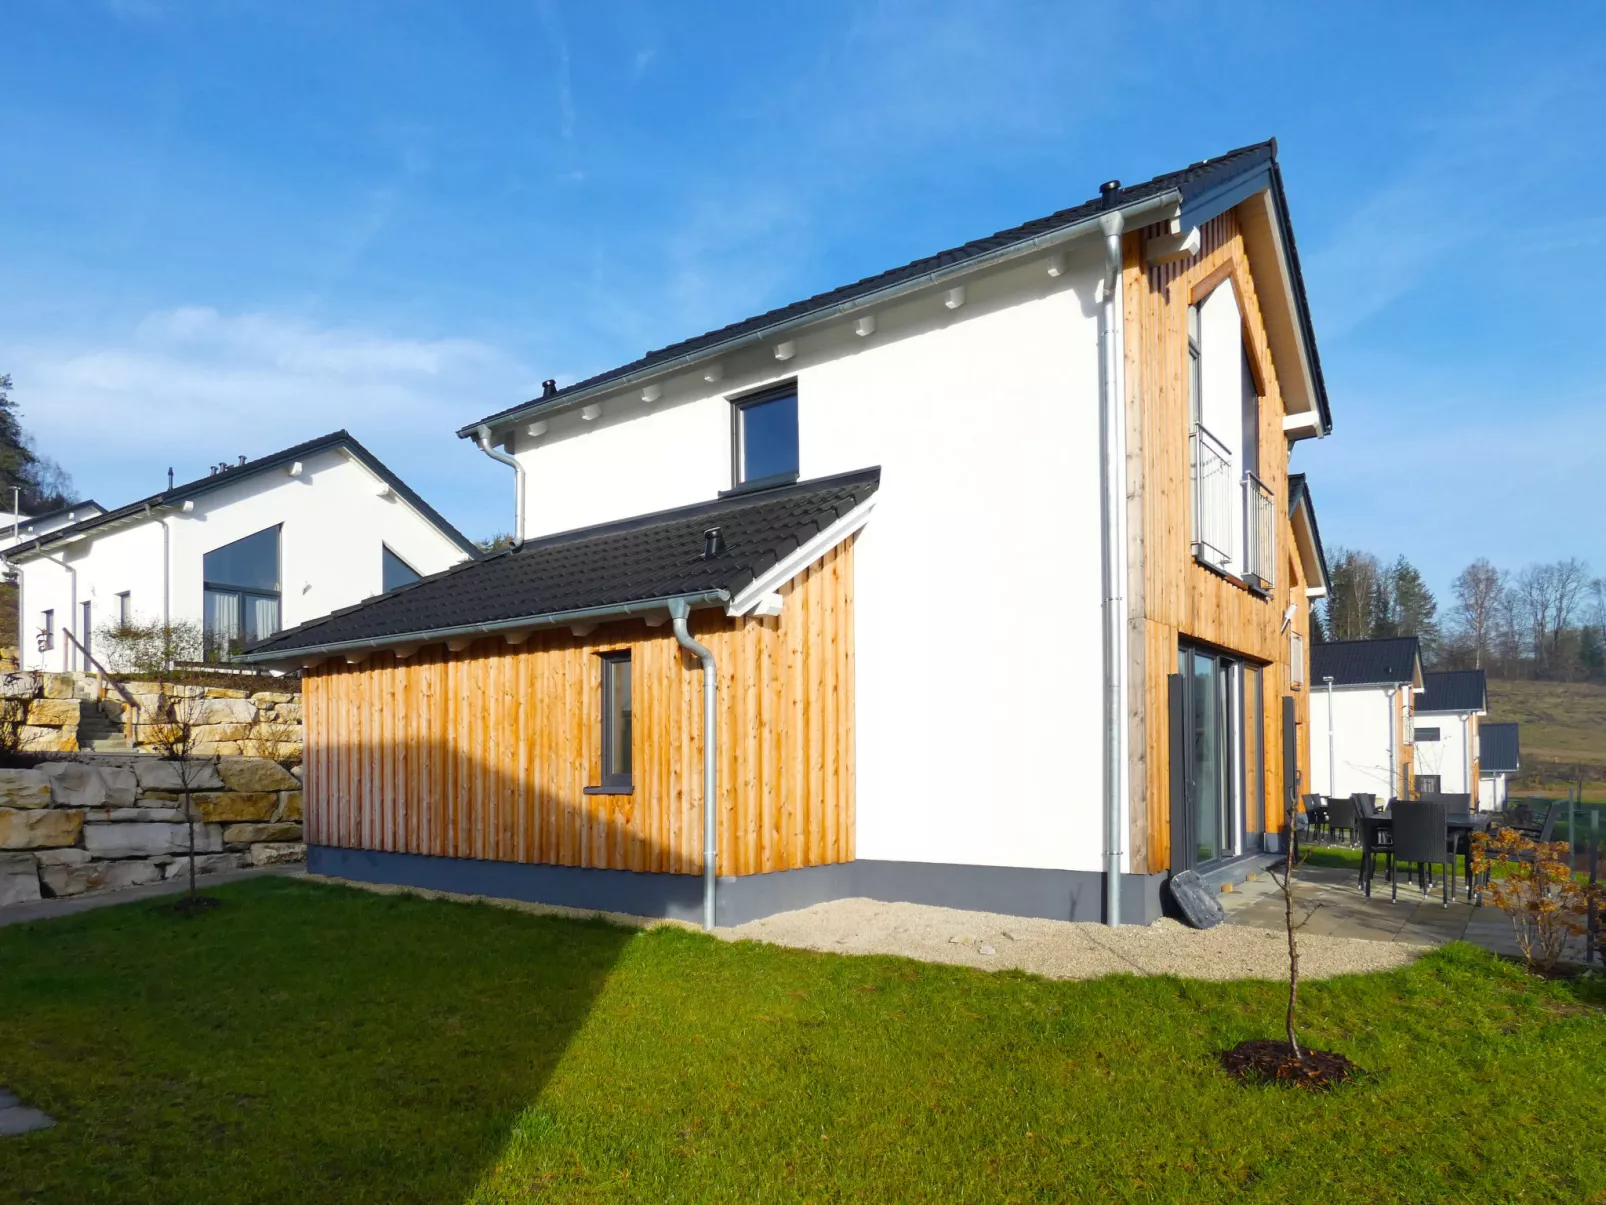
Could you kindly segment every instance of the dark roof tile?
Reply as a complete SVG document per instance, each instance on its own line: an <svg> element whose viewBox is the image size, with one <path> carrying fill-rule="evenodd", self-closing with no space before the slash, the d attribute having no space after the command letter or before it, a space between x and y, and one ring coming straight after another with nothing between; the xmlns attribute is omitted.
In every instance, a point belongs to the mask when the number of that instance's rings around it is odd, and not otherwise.
<svg viewBox="0 0 1606 1205"><path fill-rule="evenodd" d="M1519 723L1492 723L1484 722L1479 725L1479 772L1501 772L1512 773L1520 771Z"/></svg>
<svg viewBox="0 0 1606 1205"><path fill-rule="evenodd" d="M1325 677L1332 676L1334 686L1413 683L1419 668L1420 652L1418 638L1406 637L1313 644L1311 652L1312 687L1319 688L1325 684Z"/></svg>
<svg viewBox="0 0 1606 1205"><path fill-rule="evenodd" d="M1416 708L1417 713L1439 713L1485 711L1487 704L1485 672L1481 669L1427 673L1423 675L1424 691L1417 697Z"/></svg>

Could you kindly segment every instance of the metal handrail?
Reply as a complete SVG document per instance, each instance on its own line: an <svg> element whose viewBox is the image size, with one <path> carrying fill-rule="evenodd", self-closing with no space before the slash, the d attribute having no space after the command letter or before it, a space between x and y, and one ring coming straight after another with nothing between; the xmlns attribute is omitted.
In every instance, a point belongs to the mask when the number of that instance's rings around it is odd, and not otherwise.
<svg viewBox="0 0 1606 1205"><path fill-rule="evenodd" d="M76 636L71 629L63 627L62 632L97 674L97 682L101 698L104 698L108 682L123 699L127 706L124 723L126 733L132 745L135 719L140 707L136 698L113 676L101 664Z"/></svg>
<svg viewBox="0 0 1606 1205"><path fill-rule="evenodd" d="M1265 588L1270 589L1275 583L1276 543L1275 512L1272 491L1251 471L1246 471L1243 478L1245 539L1244 573L1257 579Z"/></svg>
<svg viewBox="0 0 1606 1205"><path fill-rule="evenodd" d="M1231 454L1226 445L1201 423L1194 423L1192 445L1194 501L1195 555L1212 554L1206 558L1223 567L1231 558L1230 544L1232 531L1231 500Z"/></svg>

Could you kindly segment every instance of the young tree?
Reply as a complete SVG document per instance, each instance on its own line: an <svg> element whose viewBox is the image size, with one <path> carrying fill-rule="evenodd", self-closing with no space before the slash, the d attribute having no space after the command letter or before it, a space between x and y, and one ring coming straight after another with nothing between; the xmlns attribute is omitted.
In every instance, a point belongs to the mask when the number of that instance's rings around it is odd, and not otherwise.
<svg viewBox="0 0 1606 1205"><path fill-rule="evenodd" d="M204 693L199 688L172 685L164 683L158 697L155 716L145 729L146 738L160 757L174 766L183 799L188 832L188 879L187 906L191 909L198 907L196 884L196 813L192 796L206 768L216 764L216 757L202 757L198 752L197 730L201 725L205 703Z"/></svg>
<svg viewBox="0 0 1606 1205"><path fill-rule="evenodd" d="M1505 574L1485 558L1479 558L1465 568L1452 585L1456 600L1455 617L1460 630L1465 634L1473 654L1474 668L1483 668L1490 651L1498 616L1496 611L1505 588Z"/></svg>

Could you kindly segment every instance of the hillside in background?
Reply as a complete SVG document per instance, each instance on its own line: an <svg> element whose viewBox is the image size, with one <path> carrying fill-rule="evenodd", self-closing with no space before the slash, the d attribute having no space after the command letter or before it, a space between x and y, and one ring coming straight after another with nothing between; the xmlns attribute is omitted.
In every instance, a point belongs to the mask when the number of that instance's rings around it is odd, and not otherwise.
<svg viewBox="0 0 1606 1205"><path fill-rule="evenodd" d="M1520 737L1523 771L1516 781L1517 793L1559 794L1581 775L1586 781L1586 799L1606 802L1606 686L1595 684L1488 679L1489 722L1516 721L1522 725Z"/></svg>

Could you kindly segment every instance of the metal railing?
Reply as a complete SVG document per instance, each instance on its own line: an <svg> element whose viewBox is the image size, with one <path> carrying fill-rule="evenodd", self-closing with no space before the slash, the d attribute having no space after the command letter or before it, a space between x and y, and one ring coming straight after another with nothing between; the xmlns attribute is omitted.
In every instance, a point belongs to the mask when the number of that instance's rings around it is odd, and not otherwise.
<svg viewBox="0 0 1606 1205"><path fill-rule="evenodd" d="M1245 472L1242 484L1244 499L1245 550L1243 572L1244 578L1268 591L1274 584L1276 545L1275 507L1272 492L1251 472Z"/></svg>
<svg viewBox="0 0 1606 1205"><path fill-rule="evenodd" d="M119 694L125 703L124 718L125 735L132 746L135 736L135 729L140 708L136 699L121 682L111 675L79 640L71 629L63 628L62 633L80 653L86 665L93 668L96 674L99 699L104 700L109 685Z"/></svg>
<svg viewBox="0 0 1606 1205"><path fill-rule="evenodd" d="M1224 568L1232 556L1236 503L1230 453L1224 444L1200 424L1195 424L1191 438L1194 497L1194 554L1218 567Z"/></svg>

